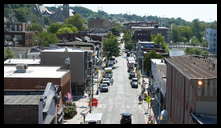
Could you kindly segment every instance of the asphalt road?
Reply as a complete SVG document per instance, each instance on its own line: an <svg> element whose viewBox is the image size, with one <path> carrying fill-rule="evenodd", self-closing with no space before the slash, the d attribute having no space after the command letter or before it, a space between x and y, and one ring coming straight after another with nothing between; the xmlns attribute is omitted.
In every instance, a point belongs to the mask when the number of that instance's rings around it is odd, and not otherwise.
<svg viewBox="0 0 221 128"><path fill-rule="evenodd" d="M96 112L103 113L102 120L102 124L120 124L121 113L124 112L128 112L132 113L132 123L135 124L144 124L144 110L143 106L138 104L138 95L139 95L141 91L140 86L136 89L137 88L131 88L130 84L129 75L127 71L127 64L125 54L122 54L122 56L117 57L118 64L115 64L116 69L113 70L113 75L114 83L113 85L109 87L109 91L106 93L100 93L98 99L99 101L99 105L95 108L93 110L96 114Z"/></svg>

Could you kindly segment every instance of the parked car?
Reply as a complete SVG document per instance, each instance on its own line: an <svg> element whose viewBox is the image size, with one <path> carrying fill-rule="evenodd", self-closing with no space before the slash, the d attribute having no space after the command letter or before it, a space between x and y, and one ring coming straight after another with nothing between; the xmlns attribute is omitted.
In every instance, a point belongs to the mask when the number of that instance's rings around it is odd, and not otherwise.
<svg viewBox="0 0 221 128"><path fill-rule="evenodd" d="M135 77L136 77L136 76L135 72L130 72L129 77L129 79L131 79Z"/></svg>
<svg viewBox="0 0 221 128"><path fill-rule="evenodd" d="M109 81L102 81L102 84L107 84L109 87L111 84L111 82Z"/></svg>
<svg viewBox="0 0 221 128"><path fill-rule="evenodd" d="M132 78L131 84L132 88L138 88L138 80L135 76L134 78Z"/></svg>
<svg viewBox="0 0 221 128"><path fill-rule="evenodd" d="M100 92L108 92L108 85L104 83L100 84L100 85L99 89L100 87Z"/></svg>
<svg viewBox="0 0 221 128"><path fill-rule="evenodd" d="M101 80L104 81L110 81L111 84L113 84L113 78L105 78L105 77Z"/></svg>
<svg viewBox="0 0 221 128"><path fill-rule="evenodd" d="M120 124L132 124L132 116L131 118L132 114L131 113L125 112L126 113L121 113L121 117Z"/></svg>
<svg viewBox="0 0 221 128"><path fill-rule="evenodd" d="M113 74L112 76L112 73L105 73L104 77L107 78L112 78Z"/></svg>

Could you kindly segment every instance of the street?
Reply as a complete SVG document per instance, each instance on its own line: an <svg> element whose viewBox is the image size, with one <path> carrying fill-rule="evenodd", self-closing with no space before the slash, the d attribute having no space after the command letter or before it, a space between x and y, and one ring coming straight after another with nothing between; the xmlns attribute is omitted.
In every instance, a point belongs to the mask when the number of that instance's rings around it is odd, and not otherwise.
<svg viewBox="0 0 221 128"><path fill-rule="evenodd" d="M113 85L109 87L109 91L106 93L100 93L98 98L99 102L98 106L92 110L94 113L98 112L103 114L102 120L102 124L119 124L120 122L121 115L120 114L124 112L128 112L132 114L132 123L135 124L143 124L145 123L144 118L144 108L143 104L138 105L138 97L141 91L141 89L140 84L138 88L131 88L130 81L128 77L129 75L127 71L127 67L126 56L124 52L121 56L117 57L118 64L117 62L115 65L116 68L113 71L113 77L114 81Z"/></svg>

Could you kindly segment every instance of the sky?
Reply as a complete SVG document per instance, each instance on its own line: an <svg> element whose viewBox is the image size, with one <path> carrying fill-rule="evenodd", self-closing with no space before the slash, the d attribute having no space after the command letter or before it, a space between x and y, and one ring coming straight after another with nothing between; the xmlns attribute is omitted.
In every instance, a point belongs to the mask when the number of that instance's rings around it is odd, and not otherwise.
<svg viewBox="0 0 221 128"><path fill-rule="evenodd" d="M191 21L198 18L199 20L209 22L216 20L217 22L217 4L70 4L70 6L80 6L85 7L94 11L101 10L102 10L110 14L121 14L119 13L125 14L123 13L131 14L135 14L141 16L150 16L148 15L163 17L172 18L172 17L176 18L180 17L188 21ZM53 6L56 4L45 4L45 6Z"/></svg>

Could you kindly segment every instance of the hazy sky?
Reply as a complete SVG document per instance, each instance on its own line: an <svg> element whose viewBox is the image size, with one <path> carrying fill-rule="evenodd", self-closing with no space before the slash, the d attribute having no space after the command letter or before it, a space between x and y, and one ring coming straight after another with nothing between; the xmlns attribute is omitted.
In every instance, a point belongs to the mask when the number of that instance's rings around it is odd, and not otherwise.
<svg viewBox="0 0 221 128"><path fill-rule="evenodd" d="M146 15L149 16L149 15L156 16L172 18L172 17L176 18L180 17L188 21L192 21L192 20L197 18L200 20L206 21L208 22L212 21L217 20L217 4L70 4L70 6L80 6L88 8L94 11L101 10L102 10L110 14L118 14L122 13L123 14L125 13L130 14L134 14L142 16ZM49 6L54 6L56 4L50 4ZM48 6L48 5L49 4L45 5L46 6Z"/></svg>

